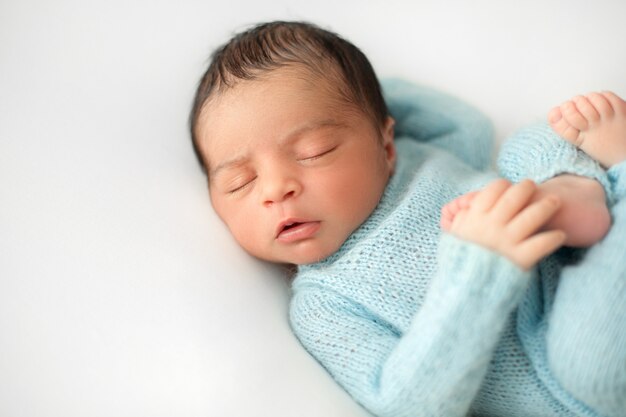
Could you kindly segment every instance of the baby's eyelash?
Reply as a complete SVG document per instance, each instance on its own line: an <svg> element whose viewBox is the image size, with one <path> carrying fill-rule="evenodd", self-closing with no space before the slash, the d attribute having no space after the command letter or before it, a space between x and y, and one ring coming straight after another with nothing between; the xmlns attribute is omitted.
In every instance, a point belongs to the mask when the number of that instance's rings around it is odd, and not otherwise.
<svg viewBox="0 0 626 417"><path fill-rule="evenodd" d="M319 153L310 157L302 158L299 160L304 161L309 161L317 159L326 155L330 153L336 149L338 147L336 146L329 149L327 150Z"/></svg>
<svg viewBox="0 0 626 417"><path fill-rule="evenodd" d="M255 177L248 181L244 184L233 189L228 191L227 193L231 195L237 194L238 193L242 191L246 188L253 183L256 178L257 177Z"/></svg>

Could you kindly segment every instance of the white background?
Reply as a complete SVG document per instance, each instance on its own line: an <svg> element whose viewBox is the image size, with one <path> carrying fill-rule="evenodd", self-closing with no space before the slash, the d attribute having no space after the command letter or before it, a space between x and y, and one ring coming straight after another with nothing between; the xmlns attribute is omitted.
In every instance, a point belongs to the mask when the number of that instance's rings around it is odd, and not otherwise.
<svg viewBox="0 0 626 417"><path fill-rule="evenodd" d="M186 120L196 82L204 70L210 52L237 31L261 20L306 19L336 31L358 45L371 59L380 76L400 76L453 93L484 110L494 121L499 140L524 124L540 119L551 106L573 95L599 89L611 89L626 97L626 2L617 0L523 1L270 1L161 1L0 0L0 417L144 416L367 416L300 347L287 325L288 288L279 270L249 258L236 246L211 210L203 177L195 162L186 129Z"/></svg>

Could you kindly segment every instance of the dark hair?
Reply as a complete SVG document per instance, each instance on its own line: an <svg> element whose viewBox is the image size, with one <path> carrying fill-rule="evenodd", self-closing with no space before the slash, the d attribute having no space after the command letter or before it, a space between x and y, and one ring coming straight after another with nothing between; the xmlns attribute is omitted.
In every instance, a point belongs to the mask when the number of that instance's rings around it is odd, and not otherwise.
<svg viewBox="0 0 626 417"><path fill-rule="evenodd" d="M197 124L204 105L212 96L230 88L239 80L252 80L272 70L292 64L301 64L314 73L326 78L333 77L339 94L349 103L364 111L376 126L382 126L387 116L388 112L377 77L368 59L358 48L335 33L323 29L311 23L277 21L260 24L236 35L212 54L210 65L202 77L198 85L189 118L189 125L194 151L201 166L206 171L205 162L198 143Z"/></svg>

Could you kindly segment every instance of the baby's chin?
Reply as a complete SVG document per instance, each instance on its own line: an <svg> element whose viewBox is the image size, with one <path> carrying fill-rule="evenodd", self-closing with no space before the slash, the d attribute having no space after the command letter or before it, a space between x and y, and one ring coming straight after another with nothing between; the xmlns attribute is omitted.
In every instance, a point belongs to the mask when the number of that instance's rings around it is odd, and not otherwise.
<svg viewBox="0 0 626 417"><path fill-rule="evenodd" d="M338 250L338 247L327 248L309 247L306 245L300 245L302 246L289 250L283 251L283 253L273 254L269 255L265 254L259 254L249 253L252 255L262 260L272 262L272 263L294 265L298 266L317 263L322 261L330 256Z"/></svg>

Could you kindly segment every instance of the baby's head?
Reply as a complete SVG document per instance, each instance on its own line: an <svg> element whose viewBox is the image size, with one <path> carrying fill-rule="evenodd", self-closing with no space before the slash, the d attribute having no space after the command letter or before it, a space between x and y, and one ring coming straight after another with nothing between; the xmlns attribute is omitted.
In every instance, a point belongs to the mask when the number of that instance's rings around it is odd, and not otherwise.
<svg viewBox="0 0 626 417"><path fill-rule="evenodd" d="M274 22L260 25L236 36L214 53L210 66L200 81L190 117L190 125L195 153L208 177L210 197L214 208L240 245L251 254L259 258L280 263L306 264L322 260L336 251L350 235L371 213L378 203L394 167L393 120L388 114L378 81L368 60L356 47L335 34L306 23L292 22Z"/></svg>

